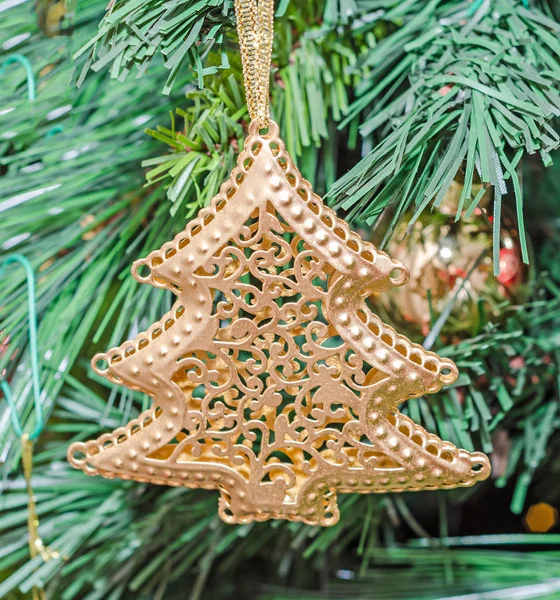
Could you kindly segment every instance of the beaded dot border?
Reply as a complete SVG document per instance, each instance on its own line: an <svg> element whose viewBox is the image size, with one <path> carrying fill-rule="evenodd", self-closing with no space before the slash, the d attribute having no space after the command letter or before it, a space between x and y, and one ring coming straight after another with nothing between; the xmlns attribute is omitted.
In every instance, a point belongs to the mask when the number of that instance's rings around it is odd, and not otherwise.
<svg viewBox="0 0 560 600"><path fill-rule="evenodd" d="M298 172L278 135L278 126L271 120L265 133L254 120L237 165L210 205L173 240L132 265L136 280L170 290L178 297L170 312L134 339L93 358L94 371L112 381L151 395L155 405L125 426L91 441L72 444L68 454L71 464L92 475L220 491L220 516L229 524L280 518L330 526L339 519L336 494L428 490L472 485L490 475L489 461L484 454L459 449L425 430L397 410L403 400L438 391L459 376L454 363L409 341L369 311L364 299L408 280L406 267L363 240L327 207ZM205 395L198 399L194 390L203 388ZM320 305L320 314L310 307Z"/></svg>

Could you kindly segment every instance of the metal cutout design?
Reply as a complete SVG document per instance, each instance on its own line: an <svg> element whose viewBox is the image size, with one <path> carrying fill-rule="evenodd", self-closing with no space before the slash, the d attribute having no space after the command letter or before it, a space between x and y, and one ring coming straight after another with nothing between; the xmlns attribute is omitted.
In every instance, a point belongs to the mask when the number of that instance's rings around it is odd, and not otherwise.
<svg viewBox="0 0 560 600"><path fill-rule="evenodd" d="M489 476L490 464L485 454L464 451L426 431L396 409L400 401L438 391L459 375L454 363L412 343L371 313L364 300L370 295L407 282L406 268L353 233L314 193L287 154L274 121L264 134L254 120L236 167L211 204L172 241L132 266L136 280L170 290L178 297L171 311L134 339L93 358L93 369L110 380L151 395L154 406L126 425L95 440L71 444L67 455L72 465L92 475L220 491L219 515L230 524L281 518L317 525L332 525L339 520L336 494L441 489L469 486Z"/></svg>

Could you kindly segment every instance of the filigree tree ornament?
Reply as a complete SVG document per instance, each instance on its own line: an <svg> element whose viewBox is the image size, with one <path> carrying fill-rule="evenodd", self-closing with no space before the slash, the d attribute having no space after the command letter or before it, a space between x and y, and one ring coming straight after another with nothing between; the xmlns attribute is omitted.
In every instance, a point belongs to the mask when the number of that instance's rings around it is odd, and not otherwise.
<svg viewBox="0 0 560 600"><path fill-rule="evenodd" d="M403 337L371 313L364 300L370 295L407 282L407 268L360 238L315 195L286 152L275 123L268 118L268 90L251 81L263 81L262 61L270 65L272 1L236 3L251 122L247 139L232 174L206 209L169 243L132 266L136 280L170 290L178 297L170 312L134 339L93 358L93 369L110 380L151 395L154 405L126 426L88 442L71 444L68 455L70 463L92 475L220 491L219 515L229 524L280 518L330 526L340 518L335 494L442 489L471 485L487 477L490 469L486 455L464 451L426 431L397 410L402 401L436 391L457 379L457 366ZM260 57L259 72L248 77L254 57ZM248 36L249 26L265 34Z"/></svg>

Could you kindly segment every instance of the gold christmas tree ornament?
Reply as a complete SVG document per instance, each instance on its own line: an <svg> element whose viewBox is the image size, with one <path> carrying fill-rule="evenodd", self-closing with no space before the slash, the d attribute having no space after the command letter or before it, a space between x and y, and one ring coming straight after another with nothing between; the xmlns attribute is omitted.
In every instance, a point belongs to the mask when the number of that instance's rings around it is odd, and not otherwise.
<svg viewBox="0 0 560 600"><path fill-rule="evenodd" d="M466 452L428 432L398 411L399 402L439 390L458 376L455 364L413 343L382 322L366 306L365 298L407 282L407 268L360 238L315 195L286 152L276 125L267 115L273 2L240 1L236 5L249 111L252 119L244 148L231 175L207 208L170 242L132 266L136 280L173 291L177 299L170 312L134 339L93 358L93 369L111 381L151 395L154 406L120 429L87 442L71 444L67 455L71 464L91 475L194 488L220 490L219 514L229 524L280 518L328 526L338 521L337 494L445 489L472 485L490 475L489 459L483 454Z"/></svg>

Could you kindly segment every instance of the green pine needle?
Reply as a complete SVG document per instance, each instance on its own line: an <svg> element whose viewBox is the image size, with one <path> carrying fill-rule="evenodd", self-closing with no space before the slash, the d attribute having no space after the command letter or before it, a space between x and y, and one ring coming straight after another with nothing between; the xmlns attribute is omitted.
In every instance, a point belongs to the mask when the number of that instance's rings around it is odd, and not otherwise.
<svg viewBox="0 0 560 600"><path fill-rule="evenodd" d="M329 194L337 206L349 212L350 218L373 223L387 206L394 205L400 214L408 205L414 208L410 226L428 206L439 207L452 180L464 173L465 187L462 202L472 212L482 197L482 192L473 199L472 186L475 180L494 188L496 200L508 191L516 201L523 261L529 262L523 219L523 199L518 173L512 163L512 155L518 162L522 155L540 152L546 157L560 145L560 137L552 127L553 119L560 115L560 61L559 24L534 8L530 13L521 2L498 1L484 2L473 14L468 3L442 3L433 1L404 3L400 12L389 11L381 15L383 22L398 18L404 21L402 26L361 57L356 69L366 69L366 74L357 89L358 96L340 128L359 117L361 134L379 140L374 149L332 187ZM499 274L499 239L495 239L495 275ZM494 226L499 233L498 217Z"/></svg>

